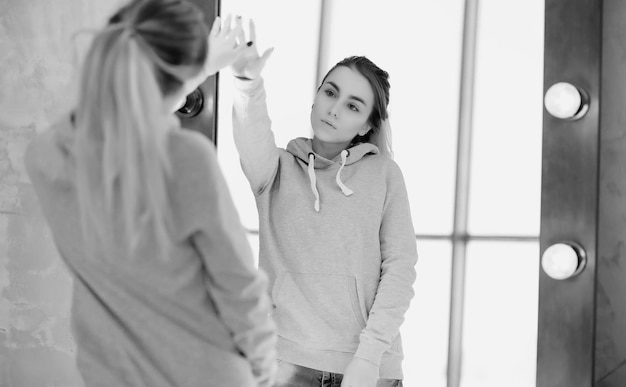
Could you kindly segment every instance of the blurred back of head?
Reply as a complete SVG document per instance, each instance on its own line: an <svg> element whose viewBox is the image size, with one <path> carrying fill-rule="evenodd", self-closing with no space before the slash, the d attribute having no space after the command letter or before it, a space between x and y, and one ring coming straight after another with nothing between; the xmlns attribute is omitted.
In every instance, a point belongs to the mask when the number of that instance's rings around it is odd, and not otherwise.
<svg viewBox="0 0 626 387"><path fill-rule="evenodd" d="M79 97L75 112L76 133L75 152L77 187L87 247L123 243L130 255L146 234L159 244L169 241L166 180L170 168L167 152L168 132L176 127L171 113L164 108L164 97L179 91L184 81L199 73L206 59L208 31L201 11L193 4L183 0L134 0L123 7L111 17L107 26L96 34L83 64L79 90ZM124 240L112 240L115 224L122 225Z"/></svg>

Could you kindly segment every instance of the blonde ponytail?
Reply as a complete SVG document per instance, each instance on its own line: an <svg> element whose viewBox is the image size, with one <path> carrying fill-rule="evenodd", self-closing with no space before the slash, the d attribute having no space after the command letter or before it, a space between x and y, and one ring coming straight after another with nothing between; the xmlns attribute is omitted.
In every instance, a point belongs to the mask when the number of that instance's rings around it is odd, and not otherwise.
<svg viewBox="0 0 626 387"><path fill-rule="evenodd" d="M81 211L84 238L88 253L93 256L100 251L118 251L122 255L132 258L142 245L156 246L160 258L167 258L173 242L172 218L168 194L168 179L172 169L168 155L168 141L171 129L179 127L179 123L164 105L165 97L180 92L185 81L198 74L206 61L208 46L208 32L201 10L193 3L176 0L132 0L109 19L109 25L96 35L84 60L75 115L76 129L74 151L78 198Z"/></svg>
<svg viewBox="0 0 626 387"><path fill-rule="evenodd" d="M167 179L171 169L167 151L167 142L171 121L163 110L163 97L156 79L155 68L148 56L144 54L131 30L123 28L110 28L95 38L84 65L79 101L76 112L78 130L75 144L77 187L86 241L96 252L112 244L120 246L131 256L142 242L156 244L162 257L166 259L170 247L169 212L167 189Z"/></svg>

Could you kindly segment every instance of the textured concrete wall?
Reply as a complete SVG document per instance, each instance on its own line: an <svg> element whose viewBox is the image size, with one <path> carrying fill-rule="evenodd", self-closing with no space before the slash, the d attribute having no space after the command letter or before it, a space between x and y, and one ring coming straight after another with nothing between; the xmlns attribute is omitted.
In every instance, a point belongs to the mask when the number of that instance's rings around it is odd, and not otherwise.
<svg viewBox="0 0 626 387"><path fill-rule="evenodd" d="M72 104L73 79L77 77L74 56L80 57L81 50L89 40L89 34L83 34L73 43L72 34L81 28L101 26L120 1L60 0L0 0L0 386L57 386L70 387L83 385L74 365L75 346L70 329L71 286L72 279L57 253L25 172L22 159L25 147L34 134L43 130Z"/></svg>

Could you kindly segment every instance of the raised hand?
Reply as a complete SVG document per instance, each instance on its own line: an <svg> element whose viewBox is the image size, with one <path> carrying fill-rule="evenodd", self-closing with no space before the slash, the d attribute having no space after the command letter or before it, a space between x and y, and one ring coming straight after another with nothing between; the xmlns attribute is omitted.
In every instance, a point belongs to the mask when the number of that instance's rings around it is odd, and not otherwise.
<svg viewBox="0 0 626 387"><path fill-rule="evenodd" d="M250 20L249 25L250 36L241 55L238 56L231 65L231 70L236 77L248 79L255 79L259 77L267 61L274 49L274 48L266 49L260 57L255 43L256 37L255 25L252 19ZM239 32L238 40L241 42L245 41L245 33L242 28Z"/></svg>
<svg viewBox="0 0 626 387"><path fill-rule="evenodd" d="M211 76L233 63L244 51L247 47L241 19L238 15L236 19L234 28L231 28L231 15L228 15L224 21L223 26L219 16L215 19L208 38L208 56L204 71L206 76Z"/></svg>
<svg viewBox="0 0 626 387"><path fill-rule="evenodd" d="M186 96L198 87L210 76L215 74L222 69L232 64L238 57L242 55L247 47L240 16L237 18L234 29L231 27L232 19L229 14L222 25L220 17L216 17L208 38L208 53L207 58L203 67L199 73L191 79L186 80L183 85L183 92Z"/></svg>

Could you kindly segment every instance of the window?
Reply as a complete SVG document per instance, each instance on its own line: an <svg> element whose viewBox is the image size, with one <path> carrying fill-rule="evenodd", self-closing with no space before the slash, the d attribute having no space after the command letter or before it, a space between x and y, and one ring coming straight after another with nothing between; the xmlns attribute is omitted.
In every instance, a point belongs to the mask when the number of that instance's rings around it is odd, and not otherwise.
<svg viewBox="0 0 626 387"><path fill-rule="evenodd" d="M452 241L461 240L467 248L462 351L462 387L501 387L504 377L510 387L532 387L535 379L539 248L543 50L543 3L508 0L483 0L479 5L471 148L468 216L468 235L460 235L453 228L464 6L464 0L424 0L408 6L403 2L384 2L371 0L281 1L223 0L222 15L238 12L257 21L260 48L277 47L265 70L269 109L278 146L284 146L295 136L310 136L309 111L316 85L318 58L322 75L336 62L350 55L365 55L391 74L390 119L395 157L403 172L409 192L419 254L414 298L403 325L405 385L446 386L451 293ZM250 242L258 244L256 207L248 184L241 172L230 129L232 95L230 73L220 74L218 155L245 226L251 231ZM324 38L320 40L320 19L322 4L325 8Z"/></svg>

